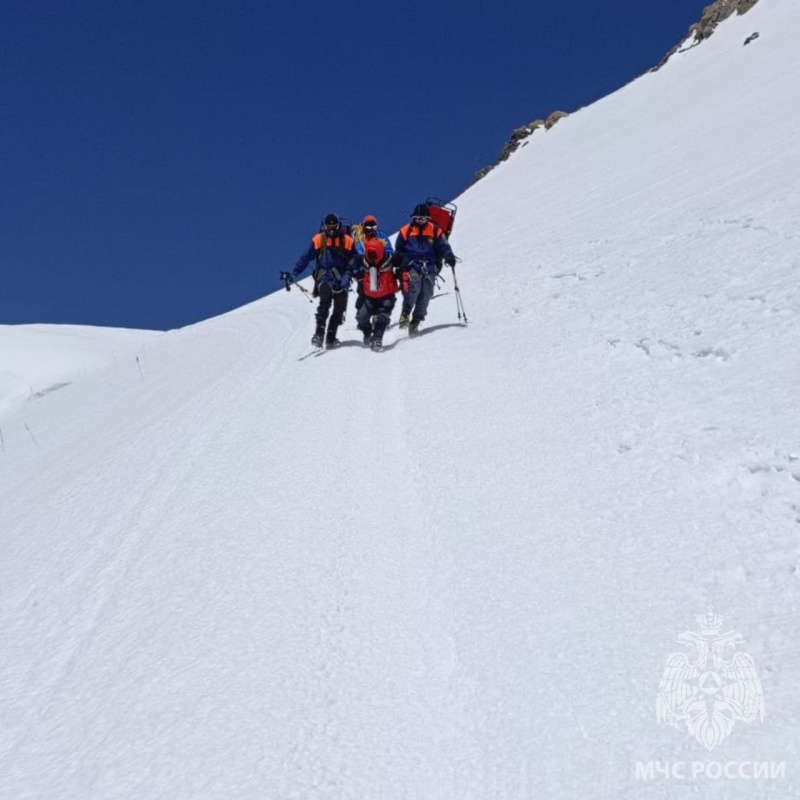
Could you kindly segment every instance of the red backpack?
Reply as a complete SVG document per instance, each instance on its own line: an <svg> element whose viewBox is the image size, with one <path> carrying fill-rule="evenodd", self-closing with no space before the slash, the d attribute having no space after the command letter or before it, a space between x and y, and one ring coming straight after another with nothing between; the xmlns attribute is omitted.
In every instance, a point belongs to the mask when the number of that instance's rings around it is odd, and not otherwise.
<svg viewBox="0 0 800 800"><path fill-rule="evenodd" d="M377 237L364 241L364 251L365 271L362 283L365 294L372 298L379 298L396 293L399 288L393 271L391 267L391 258L385 251L384 242Z"/></svg>

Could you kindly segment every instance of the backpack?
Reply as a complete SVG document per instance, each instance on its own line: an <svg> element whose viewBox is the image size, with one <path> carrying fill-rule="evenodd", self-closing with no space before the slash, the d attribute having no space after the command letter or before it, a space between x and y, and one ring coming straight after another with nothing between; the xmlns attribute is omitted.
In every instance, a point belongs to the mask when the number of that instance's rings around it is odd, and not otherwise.
<svg viewBox="0 0 800 800"><path fill-rule="evenodd" d="M434 197L428 197L427 202L432 222L440 228L446 239L448 239L453 229L457 208L454 203L446 203Z"/></svg>

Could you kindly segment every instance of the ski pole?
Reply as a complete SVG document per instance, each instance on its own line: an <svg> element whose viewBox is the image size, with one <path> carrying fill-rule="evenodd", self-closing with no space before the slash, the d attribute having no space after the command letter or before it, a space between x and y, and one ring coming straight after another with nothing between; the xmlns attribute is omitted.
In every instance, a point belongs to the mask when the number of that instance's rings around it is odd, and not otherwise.
<svg viewBox="0 0 800 800"><path fill-rule="evenodd" d="M453 273L454 283L454 288L456 296L458 318L461 322L463 314L463 322L467 323L468 321L456 275L455 267L454 264L451 268Z"/></svg>
<svg viewBox="0 0 800 800"><path fill-rule="evenodd" d="M287 292L290 291L291 284L295 286L305 295L309 302L313 304L313 300L308 290L303 287L299 284L294 281L292 277L289 273L282 273L281 277L282 277L285 283L285 288Z"/></svg>

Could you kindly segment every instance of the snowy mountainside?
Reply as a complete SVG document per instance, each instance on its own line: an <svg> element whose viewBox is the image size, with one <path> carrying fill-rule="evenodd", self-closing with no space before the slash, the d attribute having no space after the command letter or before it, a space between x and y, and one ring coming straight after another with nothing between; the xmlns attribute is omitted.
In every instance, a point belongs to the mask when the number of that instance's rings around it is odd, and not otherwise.
<svg viewBox="0 0 800 800"><path fill-rule="evenodd" d="M88 371L111 364L124 353L135 349L157 336L157 332L69 325L0 325L0 413L28 397L41 397L45 393L66 387L76 377Z"/></svg>
<svg viewBox="0 0 800 800"><path fill-rule="evenodd" d="M350 310L340 349L309 358L313 308L298 292L280 292L218 318L150 339L64 389L5 412L0 470L0 629L0 798L214 798L438 800L500 798L790 798L800 796L800 653L798 373L800 148L797 144L800 10L792 0L763 0L744 17L727 19L707 42L540 134L461 196L453 244L469 326L459 325L449 273L417 341L392 328L381 355L363 349ZM712 706L731 729L711 750L681 724L658 724L656 703L668 659L710 603L743 638L765 700L763 721ZM785 765L758 780L713 775L716 762L746 776L749 764ZM673 780L645 767L682 764Z"/></svg>

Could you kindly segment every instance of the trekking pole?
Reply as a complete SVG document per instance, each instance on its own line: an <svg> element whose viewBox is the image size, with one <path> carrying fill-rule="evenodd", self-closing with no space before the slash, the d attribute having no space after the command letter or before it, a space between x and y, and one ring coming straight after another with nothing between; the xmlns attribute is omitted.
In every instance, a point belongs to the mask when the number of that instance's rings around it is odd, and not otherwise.
<svg viewBox="0 0 800 800"><path fill-rule="evenodd" d="M460 291L455 270L455 266L451 266L454 280L454 288L456 296L458 318L460 322L463 316L463 322L467 323L468 321Z"/></svg>
<svg viewBox="0 0 800 800"><path fill-rule="evenodd" d="M309 302L313 304L313 300L308 290L303 287L299 284L295 282L289 273L282 273L281 276L284 281L286 292L290 291L290 287L292 284L298 288L305 295Z"/></svg>

